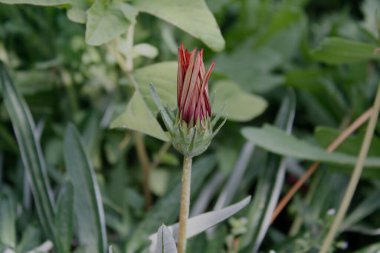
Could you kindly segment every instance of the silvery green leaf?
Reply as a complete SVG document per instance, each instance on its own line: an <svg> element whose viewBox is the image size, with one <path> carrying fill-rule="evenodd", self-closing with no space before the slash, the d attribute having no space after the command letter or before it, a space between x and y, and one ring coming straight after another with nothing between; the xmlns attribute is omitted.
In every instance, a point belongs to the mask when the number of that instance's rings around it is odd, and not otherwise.
<svg viewBox="0 0 380 253"><path fill-rule="evenodd" d="M235 204L219 210L209 212L193 217L188 220L187 229L187 238L189 238L203 232L209 228L212 227L230 217L239 211L247 205L250 201L251 197L249 196L241 201ZM168 227L168 228L172 233L176 242L178 239L178 230L179 224L177 223ZM150 236L149 239L152 241L150 249L150 252L155 252L152 250L156 248L158 237L157 239L157 233Z"/></svg>
<svg viewBox="0 0 380 253"><path fill-rule="evenodd" d="M157 243L155 251L155 253L177 253L176 244L174 240L172 232L164 225L162 225L159 229L157 233L158 237L157 239Z"/></svg>

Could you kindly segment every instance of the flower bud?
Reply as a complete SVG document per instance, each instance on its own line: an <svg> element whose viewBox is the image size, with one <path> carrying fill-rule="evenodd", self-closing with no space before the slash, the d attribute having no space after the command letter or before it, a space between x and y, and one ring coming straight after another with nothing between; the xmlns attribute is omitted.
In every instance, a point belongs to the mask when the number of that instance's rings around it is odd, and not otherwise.
<svg viewBox="0 0 380 253"><path fill-rule="evenodd" d="M176 117L162 105L160 100L152 85L151 86L153 97L160 111L166 126L171 136L172 143L175 148L184 155L191 157L196 156L204 152L210 144L212 139L226 121L224 120L214 132L213 129L219 119L218 115L214 120L211 120L211 109L208 90L208 81L215 63L212 63L207 73L203 61L203 49L198 52L195 48L191 53L184 49L182 43L178 52L177 94L177 104L178 108Z"/></svg>

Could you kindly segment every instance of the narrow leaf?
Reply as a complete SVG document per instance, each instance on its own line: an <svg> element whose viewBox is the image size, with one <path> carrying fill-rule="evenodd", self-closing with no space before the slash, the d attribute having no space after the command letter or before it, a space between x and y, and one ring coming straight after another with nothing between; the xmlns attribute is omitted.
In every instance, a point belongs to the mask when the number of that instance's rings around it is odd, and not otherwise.
<svg viewBox="0 0 380 253"><path fill-rule="evenodd" d="M57 232L58 237L61 243L62 251L64 253L70 253L71 244L72 240L73 232L73 220L74 198L74 192L73 187L71 183L66 183L63 187L59 194L57 205L57 212L55 218L55 225Z"/></svg>
<svg viewBox="0 0 380 253"><path fill-rule="evenodd" d="M54 213L52 195L48 179L45 160L42 154L41 147L37 137L36 136L36 127L29 109L24 100L14 86L8 73L3 63L0 62L0 84L4 99L5 106L8 112L15 133L23 164L27 172L36 206L39 219L46 236L56 243L59 241L55 239L55 232L53 227L54 221Z"/></svg>
<svg viewBox="0 0 380 253"><path fill-rule="evenodd" d="M162 225L159 229L157 233L158 235L157 245L156 248L155 253L177 253L176 243L175 242L172 234L170 230L164 225Z"/></svg>
<svg viewBox="0 0 380 253"><path fill-rule="evenodd" d="M243 246L250 245L250 252L254 253L257 252L266 234L270 224L270 220L275 207L281 192L285 175L285 158L274 154L270 154L267 159L266 167L259 176L259 177L253 203L250 207L248 217L248 230L243 239ZM294 118L296 105L295 104L295 95L291 90L288 95L283 99L281 107L276 118L275 125L289 133L291 132Z"/></svg>
<svg viewBox="0 0 380 253"><path fill-rule="evenodd" d="M9 194L0 194L0 244L2 244L12 248L15 248L16 244L16 206L13 199L12 198Z"/></svg>
<svg viewBox="0 0 380 253"><path fill-rule="evenodd" d="M249 204L251 197L249 196L237 203L229 206L222 209L205 213L188 219L187 229L186 234L186 238L190 238L205 231L210 228L225 220L229 218L235 214ZM169 227L172 232L175 241L178 241L178 234L179 224L177 223ZM157 234L154 234L149 237L154 245L157 240Z"/></svg>
<svg viewBox="0 0 380 253"><path fill-rule="evenodd" d="M85 252L90 253L107 253L107 242L106 238L104 213L100 191L92 165L91 165L78 132L74 126L70 124L67 128L66 131L64 143L64 153L66 169L67 169L70 180L74 188L74 193L75 197L74 202L74 206L75 214L78 226L78 233L80 242L85 248Z"/></svg>
<svg viewBox="0 0 380 253"><path fill-rule="evenodd" d="M283 131L277 128L267 125L262 128L250 127L243 128L242 133L247 139L255 142L259 146L274 153L285 156L288 156L300 159L325 162L346 165L354 165L357 157L336 152L332 153L328 153L320 147L314 145L298 139L294 136L288 135ZM370 170L370 167L380 167L380 158L374 157L368 157L365 162L365 164Z"/></svg>
<svg viewBox="0 0 380 253"><path fill-rule="evenodd" d="M169 191L167 195L160 200L146 215L144 220L139 225L127 245L126 252L135 252L142 246L148 242L147 237L151 234L163 223L174 223L178 216L181 187L181 180L179 176L173 184L173 188ZM209 175L216 163L216 160L214 156L204 156L194 162L192 172L191 196L194 197L204 183L205 178Z"/></svg>
<svg viewBox="0 0 380 253"><path fill-rule="evenodd" d="M342 230L345 230L356 224L371 214L380 209L380 190L377 190L364 199L353 211L348 214L341 227Z"/></svg>

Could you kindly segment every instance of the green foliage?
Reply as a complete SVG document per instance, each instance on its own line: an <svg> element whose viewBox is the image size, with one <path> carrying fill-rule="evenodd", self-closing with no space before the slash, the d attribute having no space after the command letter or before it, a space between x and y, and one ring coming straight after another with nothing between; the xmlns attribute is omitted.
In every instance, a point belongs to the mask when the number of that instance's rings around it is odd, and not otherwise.
<svg viewBox="0 0 380 253"><path fill-rule="evenodd" d="M126 3L119 2L115 2L100 0L96 0L95 2L87 12L86 33L86 40L87 44L91 45L98 46L105 43L110 41L115 38L124 33L128 30L130 24L136 22L136 17L138 13L133 7Z"/></svg>
<svg viewBox="0 0 380 253"><path fill-rule="evenodd" d="M200 39L208 46L214 50L219 51L223 49L225 45L225 42L217 24L212 14L209 10L204 0L184 1L168 0L164 0L160 2L154 2L147 0L136 1L136 6L140 11L149 13L170 23L184 30L196 38Z"/></svg>
<svg viewBox="0 0 380 253"><path fill-rule="evenodd" d="M312 54L314 58L321 61L332 64L352 63L360 61L365 61L376 58L380 58L380 54L376 50L376 45L348 40L339 38L326 38L321 44L319 48L315 49Z"/></svg>
<svg viewBox="0 0 380 253"><path fill-rule="evenodd" d="M213 111L217 113L220 112L221 116L226 118L230 120L239 121L248 121L254 118L263 113L267 106L266 101L262 98L258 96L252 94L248 94L241 90L239 86L235 83L227 81L222 81L215 83L211 92L214 92L215 96L213 107Z"/></svg>
<svg viewBox="0 0 380 253"><path fill-rule="evenodd" d="M320 161L341 164L345 165L349 164L353 165L356 161L356 157L336 152L329 153L319 147L297 139L274 127L267 125L262 128L257 128L249 127L242 130L243 135L249 140L255 142L259 146L264 148L274 153L286 156L294 157L300 159L304 159L316 161ZM378 168L380 165L380 159L376 157L368 157L364 166Z"/></svg>
<svg viewBox="0 0 380 253"><path fill-rule="evenodd" d="M107 243L105 227L105 221L103 205L98 184L91 164L85 152L84 146L80 139L79 134L73 125L69 125L66 130L65 136L64 147L65 164L68 171L68 175L74 188L74 196L75 214L78 225L78 232L81 245L85 248L85 252L91 253L89 252L107 253Z"/></svg>
<svg viewBox="0 0 380 253"><path fill-rule="evenodd" d="M144 133L157 138L163 141L168 141L169 139L166 133L162 129L156 119L154 115L147 106L140 92L136 91L131 99L128 104L125 112L118 116L111 124L111 128L125 128L140 131Z"/></svg>
<svg viewBox="0 0 380 253"><path fill-rule="evenodd" d="M267 157L267 168L260 173L258 180L258 189L254 196L254 200L248 211L248 216L249 218L247 226L247 231L243 238L243 247L249 247L253 251L257 251L259 248L270 225L271 219L271 215L279 198L285 177L285 158L278 155L272 154ZM289 92L288 96L284 98L281 106L276 118L276 126L289 133L291 132L294 119L296 104L295 98L293 92Z"/></svg>
<svg viewBox="0 0 380 253"><path fill-rule="evenodd" d="M349 137L331 155L324 150L344 129L371 106L379 81L379 16L375 10L380 8L379 0L346 1L286 0L197 0L193 1L175 0L0 0L0 59L10 72L0 66L0 252L104 252L148 253L157 249L149 249L149 240L162 224L174 224L178 221L181 157L168 143L169 135L151 95L150 83L154 86L163 105L175 116L177 105L177 48L181 42L189 49L203 48L206 68L214 61L216 66L209 81L213 115L221 114L227 121L204 154L195 160L192 177L192 205L195 218L222 212L223 208L250 195L254 196L249 206L236 214L234 218L190 239L188 252L222 253L239 252L317 252L334 218L334 212L339 206L364 136L365 124ZM379 183L380 148L378 123L361 180L332 250L352 252L378 252L379 245L376 241L380 222ZM271 214L279 197L285 195L309 164L320 160L320 166L273 224L269 226ZM161 227L162 236L169 239L172 251L176 235ZM288 100L288 87L294 90L295 99ZM196 228L209 227L209 220Z"/></svg>
<svg viewBox="0 0 380 253"><path fill-rule="evenodd" d="M66 183L62 188L59 194L57 202L57 212L55 215L55 224L57 231L58 236L60 239L62 247L62 252L66 253L70 252L72 238L73 236L73 224L74 202L74 191L72 183Z"/></svg>
<svg viewBox="0 0 380 253"><path fill-rule="evenodd" d="M11 118L24 165L27 170L28 176L36 203L38 215L45 234L54 241L58 242L53 224L54 215L53 206L52 195L47 175L46 165L44 160L39 142L36 136L36 127L28 107L23 99L15 88L3 63L0 64L0 79L1 89L5 100L5 104Z"/></svg>
<svg viewBox="0 0 380 253"><path fill-rule="evenodd" d="M73 1L71 0L1 0L0 3L11 4L26 4L42 6L55 6L65 4L69 4Z"/></svg>

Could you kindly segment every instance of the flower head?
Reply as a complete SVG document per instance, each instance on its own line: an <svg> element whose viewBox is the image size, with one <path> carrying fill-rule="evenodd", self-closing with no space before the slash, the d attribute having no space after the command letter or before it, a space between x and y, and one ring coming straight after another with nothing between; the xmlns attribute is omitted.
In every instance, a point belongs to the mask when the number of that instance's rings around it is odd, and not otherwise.
<svg viewBox="0 0 380 253"><path fill-rule="evenodd" d="M217 126L220 116L219 114L211 121L211 109L208 91L208 80L215 63L212 63L207 73L203 62L203 50L198 51L195 49L189 53L181 43L178 53L177 99L178 108L176 116L162 104L157 94L153 85L151 85L152 95L155 102L161 113L164 122L170 135L172 144L178 151L187 156L191 157L196 156L204 152L210 144L212 139L224 124L225 120Z"/></svg>
<svg viewBox="0 0 380 253"><path fill-rule="evenodd" d="M198 51L195 49L189 53L181 44L178 51L178 64L177 87L177 96L178 110L181 120L185 121L190 126L194 126L199 120L202 124L206 118L207 119L211 117L211 109L208 92L208 80L214 66L213 62L206 73L203 61L203 50Z"/></svg>

